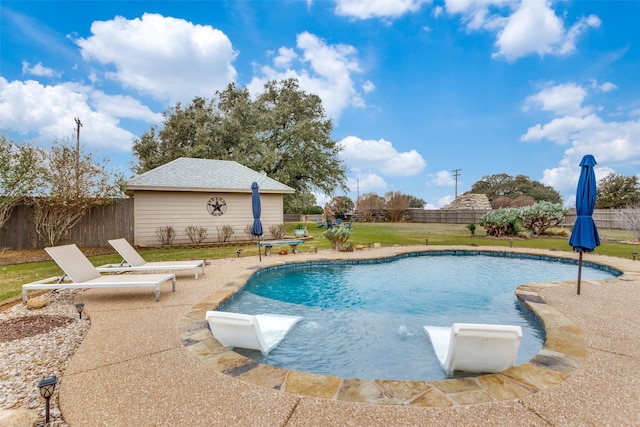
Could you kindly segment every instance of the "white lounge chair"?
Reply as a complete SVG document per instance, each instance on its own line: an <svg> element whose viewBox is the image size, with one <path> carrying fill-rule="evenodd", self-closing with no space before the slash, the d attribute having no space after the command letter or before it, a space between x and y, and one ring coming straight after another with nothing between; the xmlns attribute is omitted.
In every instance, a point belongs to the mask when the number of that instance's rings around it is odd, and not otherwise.
<svg viewBox="0 0 640 427"><path fill-rule="evenodd" d="M58 276L27 284L22 286L22 294L23 302L27 301L29 290L50 289L102 288L131 287L155 287L156 301L160 300L160 284L172 280L172 289L175 293L176 285L176 279L174 274L148 274L112 275L102 276L75 244L44 248L64 272L66 276ZM67 276L72 282L63 282Z"/></svg>
<svg viewBox="0 0 640 427"><path fill-rule="evenodd" d="M98 272L146 271L173 270L190 269L194 269L195 279L198 279L198 269L201 268L203 276L205 273L205 260L199 260L172 261L160 262L146 262L139 254L129 243L125 238L108 240L109 244L122 256L123 260L120 264L109 264L97 267Z"/></svg>
<svg viewBox="0 0 640 427"><path fill-rule="evenodd" d="M430 339L438 359L449 376L456 370L477 373L496 373L512 367L515 362L522 336L521 326L481 324L455 323L451 328L447 327L423 326Z"/></svg>
<svg viewBox="0 0 640 427"><path fill-rule="evenodd" d="M303 318L303 317L273 314L265 314L253 315L216 311L207 311L206 318L213 336L223 345L231 348L235 347L259 350L264 356L282 341L290 329Z"/></svg>

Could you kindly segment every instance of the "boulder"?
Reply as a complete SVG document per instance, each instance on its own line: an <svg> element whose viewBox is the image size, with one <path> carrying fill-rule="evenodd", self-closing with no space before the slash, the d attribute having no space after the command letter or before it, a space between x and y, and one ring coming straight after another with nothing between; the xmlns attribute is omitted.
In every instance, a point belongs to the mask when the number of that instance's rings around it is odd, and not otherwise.
<svg viewBox="0 0 640 427"><path fill-rule="evenodd" d="M33 411L23 408L18 408L16 409L0 409L0 426L7 427L34 427L43 420L38 414Z"/></svg>

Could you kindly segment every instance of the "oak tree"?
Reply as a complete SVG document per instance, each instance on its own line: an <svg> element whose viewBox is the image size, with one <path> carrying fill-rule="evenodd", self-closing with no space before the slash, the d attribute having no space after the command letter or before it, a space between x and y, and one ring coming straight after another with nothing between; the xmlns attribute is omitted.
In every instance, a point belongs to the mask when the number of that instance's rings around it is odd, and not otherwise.
<svg viewBox="0 0 640 427"><path fill-rule="evenodd" d="M617 209L640 204L640 186L637 176L625 176L615 173L611 173L598 182L596 193L596 209Z"/></svg>
<svg viewBox="0 0 640 427"><path fill-rule="evenodd" d="M486 194L490 202L500 197L506 197L513 200L521 196L530 196L536 201L547 201L553 203L561 203L561 195L554 189L539 182L532 180L528 177L523 175L518 175L514 177L503 173L484 177L472 185L469 193Z"/></svg>
<svg viewBox="0 0 640 427"><path fill-rule="evenodd" d="M297 194L285 196L285 206L297 206L305 202L290 200L299 197L306 200L309 194L315 191L331 195L338 189L346 190L346 166L339 156L342 147L330 137L333 127L331 119L326 118L320 97L301 90L296 79L288 79L280 81L270 81L264 85L264 90L253 99L246 87L239 88L231 82L224 91L217 91L213 99L195 98L192 103L186 106L179 104L164 113L163 127L154 126L139 139L134 141L133 152L138 162L132 169L137 173L142 173L180 157L193 157L236 161L254 170L264 172L270 177L295 189Z"/></svg>

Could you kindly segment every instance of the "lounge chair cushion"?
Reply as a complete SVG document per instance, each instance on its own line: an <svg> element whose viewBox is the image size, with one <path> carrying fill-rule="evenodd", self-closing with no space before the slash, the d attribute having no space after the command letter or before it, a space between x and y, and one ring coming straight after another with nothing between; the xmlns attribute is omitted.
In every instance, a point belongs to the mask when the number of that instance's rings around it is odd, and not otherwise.
<svg viewBox="0 0 640 427"><path fill-rule="evenodd" d="M101 272L146 271L176 270L193 269L195 277L198 280L198 269L201 268L203 274L205 274L205 260L170 261L150 262L146 262L130 244L125 238L108 240L109 244L120 254L124 260L122 264L110 264L98 267L97 270Z"/></svg>
<svg viewBox="0 0 640 427"><path fill-rule="evenodd" d="M176 282L175 275L171 274L124 275L120 276L102 276L75 244L44 248L73 283L63 283L64 277L56 277L22 285L22 292L23 299L26 303L28 290L49 289L75 289L129 287L154 287L157 302L160 298L160 284L171 280L174 293Z"/></svg>
<svg viewBox="0 0 640 427"><path fill-rule="evenodd" d="M460 323L454 323L451 328L445 327L424 326L425 331L429 337L439 361L447 373L451 375L455 370L478 373L496 373L512 367L515 361L522 336L521 326Z"/></svg>
<svg viewBox="0 0 640 427"><path fill-rule="evenodd" d="M225 347L235 347L259 350L264 356L282 341L291 328L303 318L303 317L274 314L263 314L253 315L216 311L207 311L206 318L213 336Z"/></svg>

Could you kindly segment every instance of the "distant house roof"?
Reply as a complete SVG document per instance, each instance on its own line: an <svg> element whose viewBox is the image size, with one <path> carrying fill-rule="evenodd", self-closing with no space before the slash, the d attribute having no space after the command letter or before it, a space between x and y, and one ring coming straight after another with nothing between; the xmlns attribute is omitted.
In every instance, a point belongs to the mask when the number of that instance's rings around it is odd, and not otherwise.
<svg viewBox="0 0 640 427"><path fill-rule="evenodd" d="M197 192L204 191L209 192L213 191L220 192L251 192L251 186L253 182L257 182L261 193L295 193L294 189L262 174L233 161L190 158L179 158L135 177L128 181L126 188L127 193L138 190L163 191L186 191Z"/></svg>

